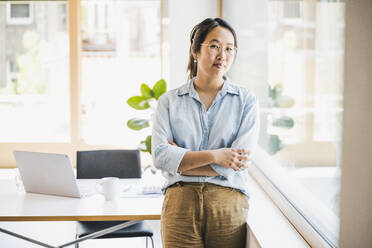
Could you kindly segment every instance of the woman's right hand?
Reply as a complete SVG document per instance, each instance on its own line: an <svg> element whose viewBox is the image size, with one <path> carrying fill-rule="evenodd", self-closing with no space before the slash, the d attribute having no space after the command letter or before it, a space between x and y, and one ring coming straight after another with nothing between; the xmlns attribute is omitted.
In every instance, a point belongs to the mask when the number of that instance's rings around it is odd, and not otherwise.
<svg viewBox="0 0 372 248"><path fill-rule="evenodd" d="M231 168L235 170L236 171L240 171L244 168L246 168L249 166L245 163L242 162L244 161L248 161L251 159L248 157L249 151L244 149L228 148L219 148L221 149L211 150L214 158L214 163L222 166L227 168Z"/></svg>

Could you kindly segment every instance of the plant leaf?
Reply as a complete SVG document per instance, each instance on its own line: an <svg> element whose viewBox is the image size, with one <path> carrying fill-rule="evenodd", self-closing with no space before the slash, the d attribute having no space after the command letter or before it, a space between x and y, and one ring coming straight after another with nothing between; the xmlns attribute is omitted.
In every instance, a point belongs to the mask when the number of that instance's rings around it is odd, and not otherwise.
<svg viewBox="0 0 372 248"><path fill-rule="evenodd" d="M142 85L141 83L141 91L142 97L143 97L147 100L152 98L154 94L149 86L143 83Z"/></svg>
<svg viewBox="0 0 372 248"><path fill-rule="evenodd" d="M278 98L279 97L282 95L283 87L281 83L278 83L273 86L269 86L269 96L272 100L276 101Z"/></svg>
<svg viewBox="0 0 372 248"><path fill-rule="evenodd" d="M138 149L139 149L144 152L147 152L146 147L146 141L141 141L139 145L138 144Z"/></svg>
<svg viewBox="0 0 372 248"><path fill-rule="evenodd" d="M273 89L274 91L275 97L278 97L282 95L283 89L283 85L281 83L277 83L274 87Z"/></svg>
<svg viewBox="0 0 372 248"><path fill-rule="evenodd" d="M152 154L151 147L151 142L152 136L150 135L146 137L146 147L147 153L148 151L151 155Z"/></svg>
<svg viewBox="0 0 372 248"><path fill-rule="evenodd" d="M135 96L133 97L132 97L127 100L127 104L133 108L138 110L142 110L150 108L150 105L146 99L147 98L145 98L141 96Z"/></svg>
<svg viewBox="0 0 372 248"><path fill-rule="evenodd" d="M150 126L149 124L149 120L137 118L133 118L129 120L128 119L127 126L130 128L134 130L138 130L137 131Z"/></svg>
<svg viewBox="0 0 372 248"><path fill-rule="evenodd" d="M268 148L268 152L270 155L274 155L277 152L283 148L283 144L278 135L270 135L269 137Z"/></svg>
<svg viewBox="0 0 372 248"><path fill-rule="evenodd" d="M273 126L280 127L284 128L289 129L293 128L294 124L294 120L290 117L285 116L283 117L282 117L278 119L277 119L273 122Z"/></svg>
<svg viewBox="0 0 372 248"><path fill-rule="evenodd" d="M166 83L164 79L160 79L154 86L152 90L153 90L154 94L154 98L157 100L158 100L160 96L166 92L167 88L167 87Z"/></svg>

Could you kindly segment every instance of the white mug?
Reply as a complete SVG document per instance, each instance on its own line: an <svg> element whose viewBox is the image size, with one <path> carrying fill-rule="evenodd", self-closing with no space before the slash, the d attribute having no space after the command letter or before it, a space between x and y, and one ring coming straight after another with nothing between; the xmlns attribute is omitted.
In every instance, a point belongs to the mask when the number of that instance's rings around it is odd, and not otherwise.
<svg viewBox="0 0 372 248"><path fill-rule="evenodd" d="M112 201L117 199L118 197L119 199L120 194L119 189L120 191L119 182L119 178L115 177L103 177L100 182L97 183L97 191L102 194L104 195L106 201Z"/></svg>

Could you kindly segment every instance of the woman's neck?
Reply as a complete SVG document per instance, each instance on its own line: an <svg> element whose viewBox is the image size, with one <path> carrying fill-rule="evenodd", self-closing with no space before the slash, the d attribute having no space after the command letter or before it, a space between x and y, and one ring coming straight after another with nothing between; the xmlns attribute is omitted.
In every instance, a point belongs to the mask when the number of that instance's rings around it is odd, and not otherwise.
<svg viewBox="0 0 372 248"><path fill-rule="evenodd" d="M200 75L197 75L195 80L194 81L194 86L196 91L199 92L210 92L210 93L219 91L222 87L224 82L224 79L222 78L207 78Z"/></svg>

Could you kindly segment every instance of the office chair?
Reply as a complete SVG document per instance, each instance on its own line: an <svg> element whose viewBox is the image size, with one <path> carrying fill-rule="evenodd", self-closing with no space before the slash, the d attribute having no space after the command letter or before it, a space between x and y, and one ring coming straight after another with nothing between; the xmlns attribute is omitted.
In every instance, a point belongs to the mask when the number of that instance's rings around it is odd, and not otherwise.
<svg viewBox="0 0 372 248"><path fill-rule="evenodd" d="M141 178L140 154L138 150L97 150L93 151L77 151L77 179L97 179L105 177L132 178ZM142 221L138 223L111 233L106 234L96 239L115 238L146 237L146 246L147 248L148 238L151 238L152 247L154 248L153 233L151 229ZM77 224L77 230L76 237L80 238L100 230L122 223L124 221L79 221ZM79 248L79 244L76 244L75 248Z"/></svg>

